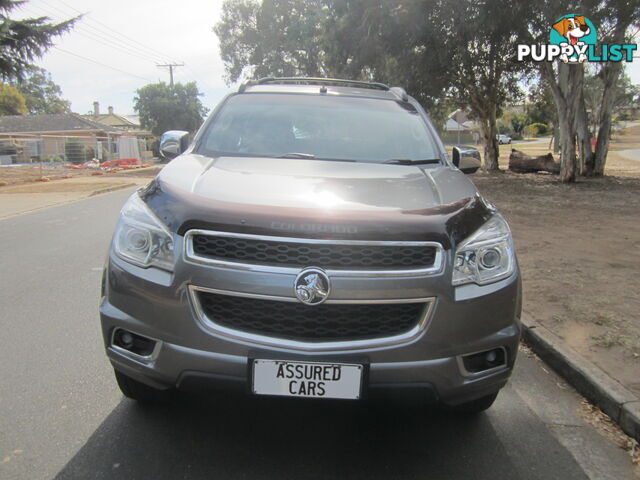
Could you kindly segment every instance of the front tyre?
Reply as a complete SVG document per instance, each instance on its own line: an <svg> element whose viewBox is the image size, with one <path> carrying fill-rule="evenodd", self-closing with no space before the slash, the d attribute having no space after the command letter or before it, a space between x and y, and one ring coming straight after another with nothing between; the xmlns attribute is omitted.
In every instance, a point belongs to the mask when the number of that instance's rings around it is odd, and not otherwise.
<svg viewBox="0 0 640 480"><path fill-rule="evenodd" d="M131 378L116 370L113 370L119 387L123 395L140 403L144 403L148 404L153 403L157 403L167 399L169 392L153 388Z"/></svg>
<svg viewBox="0 0 640 480"><path fill-rule="evenodd" d="M482 397L472 401L459 404L451 406L445 405L446 409L453 412L470 415L477 414L482 412L490 408L493 404L498 396L498 391L496 393Z"/></svg>

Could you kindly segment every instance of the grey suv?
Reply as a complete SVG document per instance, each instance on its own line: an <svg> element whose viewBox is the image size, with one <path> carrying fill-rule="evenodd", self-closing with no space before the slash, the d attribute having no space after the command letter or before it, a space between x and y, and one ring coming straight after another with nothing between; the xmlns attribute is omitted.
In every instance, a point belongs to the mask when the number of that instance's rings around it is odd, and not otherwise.
<svg viewBox="0 0 640 480"><path fill-rule="evenodd" d="M469 413L488 409L512 372L520 338L521 286L510 230L504 219L456 166L471 161L455 148L450 159L423 108L401 88L374 83L312 78L269 78L244 84L220 103L190 143L183 132L168 132L161 141L162 154L173 158L153 181L130 197L121 212L104 271L100 313L106 350L124 395L142 401L156 400L169 390L236 389L254 395L350 399L407 394Z"/></svg>

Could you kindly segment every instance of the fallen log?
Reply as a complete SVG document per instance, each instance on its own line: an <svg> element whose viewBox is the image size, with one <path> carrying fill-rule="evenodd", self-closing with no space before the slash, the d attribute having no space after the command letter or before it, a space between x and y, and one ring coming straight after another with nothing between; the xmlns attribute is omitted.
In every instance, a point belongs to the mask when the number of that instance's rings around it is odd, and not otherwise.
<svg viewBox="0 0 640 480"><path fill-rule="evenodd" d="M533 157L513 148L509 158L509 170L510 170L516 173L533 173L541 171L545 171L554 174L559 174L560 170L560 164L554 160L554 156L550 153L542 156Z"/></svg>

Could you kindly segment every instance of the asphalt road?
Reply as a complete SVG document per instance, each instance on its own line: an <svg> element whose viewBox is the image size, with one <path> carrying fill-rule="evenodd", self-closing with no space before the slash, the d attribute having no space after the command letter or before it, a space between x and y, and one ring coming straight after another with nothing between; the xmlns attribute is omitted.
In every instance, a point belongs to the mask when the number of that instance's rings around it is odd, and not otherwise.
<svg viewBox="0 0 640 480"><path fill-rule="evenodd" d="M619 479L632 478L629 457L584 422L577 413L580 398L535 358L521 353L514 377L491 410L475 418L464 418L422 406L401 404L372 404L216 396L180 396L168 404L145 409L121 397L103 351L97 312L101 266L118 212L131 189L0 221L0 479L179 479L183 478L250 479L394 479Z"/></svg>

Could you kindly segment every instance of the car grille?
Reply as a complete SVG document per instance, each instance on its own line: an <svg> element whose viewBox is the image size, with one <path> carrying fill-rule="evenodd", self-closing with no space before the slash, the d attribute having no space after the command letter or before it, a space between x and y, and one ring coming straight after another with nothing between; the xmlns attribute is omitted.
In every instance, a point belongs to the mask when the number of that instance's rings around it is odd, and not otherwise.
<svg viewBox="0 0 640 480"><path fill-rule="evenodd" d="M316 306L309 306L294 302L276 301L224 295L200 291L198 295L202 309L209 321L221 326L249 333L294 340L307 341L332 341L382 338L401 334L406 332L418 324L425 313L426 303L358 304L324 304Z"/></svg>
<svg viewBox="0 0 640 480"><path fill-rule="evenodd" d="M309 266L317 266L330 269L376 269L385 270L417 268L427 268L434 265L437 248L433 246L417 245L404 246L400 245L356 245L313 243L240 238L199 234L194 234L192 238L194 254L211 259L250 264L259 264L298 268Z"/></svg>

